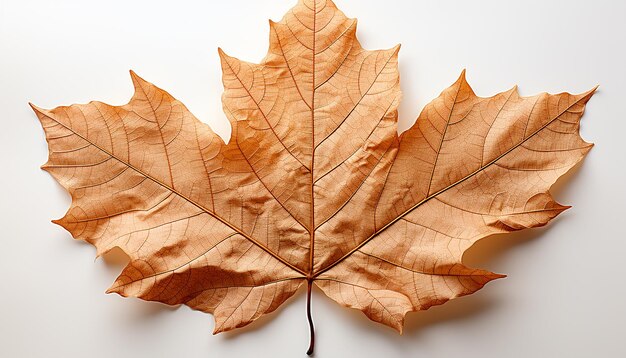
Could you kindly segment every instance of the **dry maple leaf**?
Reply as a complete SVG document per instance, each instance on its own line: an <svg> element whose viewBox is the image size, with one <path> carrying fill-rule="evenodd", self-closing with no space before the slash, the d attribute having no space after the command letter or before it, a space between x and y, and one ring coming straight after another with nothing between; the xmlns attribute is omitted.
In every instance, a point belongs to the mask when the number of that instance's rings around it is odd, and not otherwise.
<svg viewBox="0 0 626 358"><path fill-rule="evenodd" d="M591 146L579 136L579 119L594 90L578 95L564 94L521 97L515 89L487 98L476 97L463 75L423 110L415 125L398 137L396 123L400 92L397 65L398 46L389 50L365 51L355 37L356 21L345 17L330 0L300 1L279 23L271 23L270 50L261 64L247 63L221 53L224 86L223 107L232 125L232 136L227 144L168 93L131 73L136 92L127 105L113 106L99 102L45 110L34 107L49 142L49 160L44 166L72 195L71 209L58 223L79 239L95 245L99 256L118 246L131 260L108 292L171 304L182 304L215 315L215 333L241 327L276 309L305 283L308 287L307 308L313 344L310 298L313 283L338 304L363 311L371 319L401 331L406 312L422 310L474 292L501 275L464 266L461 256L474 242L489 235L543 225L567 208L557 203L548 192L551 185L586 154Z"/></svg>

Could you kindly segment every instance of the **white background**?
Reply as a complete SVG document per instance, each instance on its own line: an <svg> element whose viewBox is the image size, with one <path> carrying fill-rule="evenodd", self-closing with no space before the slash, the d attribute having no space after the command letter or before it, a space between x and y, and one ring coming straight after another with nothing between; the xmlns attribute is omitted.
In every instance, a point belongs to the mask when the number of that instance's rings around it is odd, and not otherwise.
<svg viewBox="0 0 626 358"><path fill-rule="evenodd" d="M543 229L484 239L466 254L467 264L510 275L474 294L424 312L409 314L404 336L366 319L361 313L337 306L318 291L313 296L318 338L316 357L626 357L625 253L626 151L625 76L626 52L626 1L461 1L337 0L338 6L351 17L359 18L358 36L366 48L387 48L402 42L400 57L404 101L400 109L401 131L411 125L422 107L468 68L468 79L478 95L488 96L518 84L523 96L542 91L580 93L600 83L600 90L589 103L582 125L583 137L597 144L583 163L564 177L553 189L560 202L575 206ZM274 313L237 332L212 336L213 318L185 307L177 308L104 294L125 262L118 254L94 262L95 248L72 240L69 234L49 221L62 216L69 205L69 197L49 175L38 169L48 155L42 130L27 101L46 108L98 99L112 104L126 104L132 92L129 68L182 100L193 113L225 137L231 131L221 110L221 74L216 47L221 46L230 55L258 62L267 50L268 17L278 21L296 0L162 1L70 1L0 0L0 232L0 357L303 357L308 341L303 291Z"/></svg>

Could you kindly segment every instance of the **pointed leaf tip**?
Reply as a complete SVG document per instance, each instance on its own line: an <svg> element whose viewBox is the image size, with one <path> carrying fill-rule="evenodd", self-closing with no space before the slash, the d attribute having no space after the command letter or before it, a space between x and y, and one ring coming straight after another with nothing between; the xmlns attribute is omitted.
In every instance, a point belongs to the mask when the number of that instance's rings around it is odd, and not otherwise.
<svg viewBox="0 0 626 358"><path fill-rule="evenodd" d="M231 57L220 47L218 47L218 54L220 58L222 67L223 70L225 66L228 62L228 61Z"/></svg>
<svg viewBox="0 0 626 358"><path fill-rule="evenodd" d="M459 76L455 82L454 81L454 85L458 85L462 87L465 86L466 86L473 92L472 88L471 87L467 81L466 74L466 70L464 67L461 72Z"/></svg>
<svg viewBox="0 0 626 358"><path fill-rule="evenodd" d="M467 69L463 68L457 79L454 83L455 84L467 84L466 75L466 70Z"/></svg>
<svg viewBox="0 0 626 358"><path fill-rule="evenodd" d="M137 87L137 86L145 84L146 82L143 78L139 76L136 72L131 69L129 72L134 85Z"/></svg>
<svg viewBox="0 0 626 358"><path fill-rule="evenodd" d="M32 110L36 113L43 113L44 109L41 108L37 106L31 102L28 102L28 103Z"/></svg>
<svg viewBox="0 0 626 358"><path fill-rule="evenodd" d="M587 91L582 93L579 95L581 99L583 104L586 104L596 92L599 87L599 85L596 85L591 89Z"/></svg>
<svg viewBox="0 0 626 358"><path fill-rule="evenodd" d="M587 95L590 97L594 95L597 91L600 85L598 85L600 84L596 85L591 89L586 92L586 96Z"/></svg>

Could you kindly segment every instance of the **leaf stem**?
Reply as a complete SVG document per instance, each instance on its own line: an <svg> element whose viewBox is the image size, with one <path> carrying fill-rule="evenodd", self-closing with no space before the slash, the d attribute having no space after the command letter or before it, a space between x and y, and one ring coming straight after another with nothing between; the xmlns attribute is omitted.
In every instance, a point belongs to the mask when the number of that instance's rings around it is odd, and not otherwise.
<svg viewBox="0 0 626 358"><path fill-rule="evenodd" d="M310 342L309 347L306 353L308 356L312 356L314 351L315 341L315 331L312 318L311 311L311 300L312 280L308 278L307 283L307 301L306 305L307 317L309 326L310 334Z"/></svg>

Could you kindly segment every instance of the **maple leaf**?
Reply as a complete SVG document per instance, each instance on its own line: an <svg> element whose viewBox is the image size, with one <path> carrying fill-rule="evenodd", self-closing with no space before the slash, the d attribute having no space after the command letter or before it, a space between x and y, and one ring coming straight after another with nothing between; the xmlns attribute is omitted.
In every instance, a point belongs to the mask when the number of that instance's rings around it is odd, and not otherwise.
<svg viewBox="0 0 626 358"><path fill-rule="evenodd" d="M412 128L397 136L397 109L400 98L397 58L399 46L387 50L367 51L356 41L356 20L346 18L330 0L308 0L299 2L279 23L270 23L270 51L260 64L244 62L220 52L224 82L223 108L232 125L232 138L226 143L168 93L130 72L136 92L128 104L119 107L97 102L45 110L33 107L43 126L50 149L49 160L44 166L70 193L73 201L65 217L54 221L68 230L75 238L94 244L99 255L120 247L131 259L108 292L171 304L182 304L215 315L215 333L243 326L278 307L304 284L308 285L307 310L313 343L310 298L313 283L338 304L363 311L371 319L401 331L406 312L423 310L482 288L487 282L504 276L463 265L461 256L476 240L495 234L544 225L568 207L556 203L548 190L556 180L581 159L592 146L579 136L579 124L585 105L596 89L579 95L563 94L521 97L515 89L487 98L476 97L463 75L425 108Z"/></svg>

